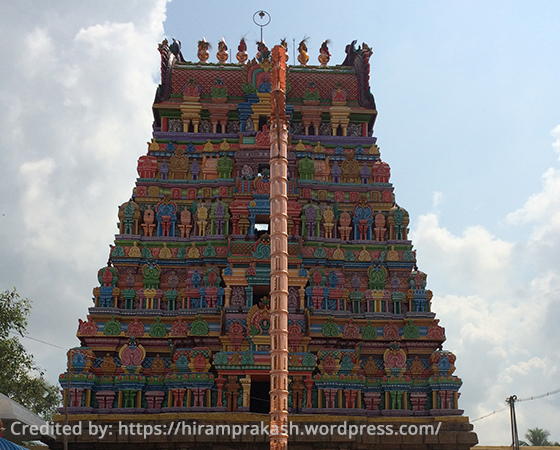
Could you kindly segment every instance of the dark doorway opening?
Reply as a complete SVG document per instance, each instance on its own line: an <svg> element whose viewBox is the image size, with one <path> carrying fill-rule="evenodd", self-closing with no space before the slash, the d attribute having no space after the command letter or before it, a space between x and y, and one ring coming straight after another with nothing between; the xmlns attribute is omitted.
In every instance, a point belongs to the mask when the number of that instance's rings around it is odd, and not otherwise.
<svg viewBox="0 0 560 450"><path fill-rule="evenodd" d="M253 304L263 308L263 299L266 297L268 304L270 301L270 285L254 285L253 288ZM263 380L258 380L261 381Z"/></svg>
<svg viewBox="0 0 560 450"><path fill-rule="evenodd" d="M250 403L250 412L268 414L270 411L270 381L255 381L251 380Z"/></svg>
<svg viewBox="0 0 560 450"><path fill-rule="evenodd" d="M258 130L261 131L266 124L267 126L268 121L268 117L266 116L259 116Z"/></svg>

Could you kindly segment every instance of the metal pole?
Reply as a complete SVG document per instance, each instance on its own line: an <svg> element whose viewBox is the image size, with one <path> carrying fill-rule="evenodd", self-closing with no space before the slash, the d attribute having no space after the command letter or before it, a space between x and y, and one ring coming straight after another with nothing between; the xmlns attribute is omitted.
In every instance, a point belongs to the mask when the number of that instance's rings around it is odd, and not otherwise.
<svg viewBox="0 0 560 450"><path fill-rule="evenodd" d="M64 405L65 423L66 429L64 435L64 450L68 450L68 435L66 432L68 424L68 404L70 397L70 391L69 393L70 385L70 355L71 354L67 353L67 383L66 392L64 398Z"/></svg>
<svg viewBox="0 0 560 450"><path fill-rule="evenodd" d="M515 406L515 401L517 400L517 396L513 396L512 409L513 415L513 419L514 439L514 448L515 450L519 450L519 444L518 433L516 417Z"/></svg>
<svg viewBox="0 0 560 450"><path fill-rule="evenodd" d="M515 401L517 400L517 396L513 395L506 399L506 403L508 403L510 407L510 421L511 425L512 443L512 450L519 450L519 443L517 426L515 410Z"/></svg>
<svg viewBox="0 0 560 450"><path fill-rule="evenodd" d="M270 210L271 228L271 325L270 329L271 345L271 368L270 372L271 386L270 428L271 432L270 445L271 450L286 450L288 441L288 308L288 244L287 221L287 169L288 165L287 154L287 138L288 134L285 111L286 57L285 49L278 44L272 51L272 72L270 144Z"/></svg>

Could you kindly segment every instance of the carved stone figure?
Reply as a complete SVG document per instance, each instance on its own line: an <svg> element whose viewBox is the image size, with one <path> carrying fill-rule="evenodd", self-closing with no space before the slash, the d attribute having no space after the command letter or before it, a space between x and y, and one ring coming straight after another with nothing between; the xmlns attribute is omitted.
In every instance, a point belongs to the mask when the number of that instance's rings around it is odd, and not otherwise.
<svg viewBox="0 0 560 450"><path fill-rule="evenodd" d="M333 183L340 183L342 170L341 169L338 164L338 161L335 161L333 166L331 169L331 174Z"/></svg>
<svg viewBox="0 0 560 450"><path fill-rule="evenodd" d="M386 220L385 216L380 212L378 212L375 217L375 227L374 229L375 233L376 241L384 241L385 239L385 234L386 230L385 226Z"/></svg>
<svg viewBox="0 0 560 450"><path fill-rule="evenodd" d="M330 239L332 238L332 232L334 224L333 222L334 218L334 213L330 207L324 211L323 216L323 225L325 232L325 238Z"/></svg>
<svg viewBox="0 0 560 450"><path fill-rule="evenodd" d="M180 223L178 227L181 232L181 237L187 238L191 235L190 234L192 228L191 219L191 213L186 207L181 211L180 218Z"/></svg>
<svg viewBox="0 0 560 450"><path fill-rule="evenodd" d="M340 216L339 220L339 224L338 231L339 229L340 238L344 241L348 241L350 238L350 233L352 229L350 225L352 221L352 219L349 213L345 211Z"/></svg>
<svg viewBox="0 0 560 450"><path fill-rule="evenodd" d="M206 155L203 155L202 162L202 170L203 176L205 180L213 180L217 179L219 174L218 171L218 158L210 157L206 157Z"/></svg>
<svg viewBox="0 0 560 450"><path fill-rule="evenodd" d="M342 175L342 183L358 183L360 168L358 162L354 159L354 155L355 154L351 153L347 155L346 160L342 163L341 167Z"/></svg>
<svg viewBox="0 0 560 450"><path fill-rule="evenodd" d="M198 50L197 55L201 63L206 63L209 57L209 48L211 48L211 45L204 38L198 42Z"/></svg>
<svg viewBox="0 0 560 450"><path fill-rule="evenodd" d="M208 215L208 211L206 207L202 204L199 204L198 208L197 209L197 215L198 235L201 236L205 236L206 234L206 230Z"/></svg>
<svg viewBox="0 0 560 450"><path fill-rule="evenodd" d="M330 59L331 55L329 51L328 45L331 41L327 39L327 40L323 41L321 46L320 49L320 53L318 57L318 59L321 65L321 67L325 67L327 66Z"/></svg>
<svg viewBox="0 0 560 450"><path fill-rule="evenodd" d="M327 156L324 160L318 159L313 159L314 165L314 180L326 182L330 179L329 178L330 172L329 157Z"/></svg>
<svg viewBox="0 0 560 450"><path fill-rule="evenodd" d="M150 237L152 236L153 231L155 227L154 220L155 222L155 214L151 207L147 207L149 208L144 211L144 213L143 217L144 223L142 223L142 227L144 231L144 235Z"/></svg>
<svg viewBox="0 0 560 450"><path fill-rule="evenodd" d="M185 150L182 146L176 146L174 154L170 159L169 168L171 175L171 179L186 179L186 175L188 172L189 162L189 158L184 154Z"/></svg>
<svg viewBox="0 0 560 450"><path fill-rule="evenodd" d="M236 55L237 61L241 64L245 64L248 58L247 49L247 45L244 38L241 38L240 43L238 47L238 51Z"/></svg>
<svg viewBox="0 0 560 450"><path fill-rule="evenodd" d="M218 51L216 55L218 61L222 64L226 63L229 56L228 49L224 38L222 38L218 44Z"/></svg>
<svg viewBox="0 0 560 450"><path fill-rule="evenodd" d="M307 63L309 59L309 55L307 53L308 48L307 47L306 43L307 39L303 39L299 44L298 47L298 51L299 53L297 58L299 63L303 66L307 66Z"/></svg>

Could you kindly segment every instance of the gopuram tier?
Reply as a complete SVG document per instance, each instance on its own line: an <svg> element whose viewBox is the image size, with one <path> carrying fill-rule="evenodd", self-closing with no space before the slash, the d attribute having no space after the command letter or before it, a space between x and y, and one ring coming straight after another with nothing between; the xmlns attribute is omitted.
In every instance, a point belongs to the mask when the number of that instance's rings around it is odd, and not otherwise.
<svg viewBox="0 0 560 450"><path fill-rule="evenodd" d="M270 294L271 290L270 177L271 51L261 42L255 58L250 60L243 39L239 46L236 63L228 63L227 45L221 41L215 63L209 62L208 42L199 41L198 62L184 61L177 41L170 45L166 40L159 44L161 79L153 105L154 125L147 152L138 158L138 177L130 199L118 207L118 229L107 266L100 269L86 321L80 320L77 335L81 345L68 351L68 371L59 377L71 421L90 417L100 421L122 420L164 423L177 419L196 419L199 423L266 420L270 409ZM332 66L326 41L319 54L319 66L308 66L307 48L300 46L297 64L286 67L286 114L288 125L288 358L289 384L288 409L291 421L322 422L326 417L365 423L444 423L439 436L396 437L392 448L469 449L477 437L459 405L460 380L455 374L455 354L442 349L446 334L432 310L426 275L417 268L417 257L408 236L409 214L396 201L388 164L382 160L373 132L377 111L369 83L370 47L349 44L343 65ZM165 448L213 449L211 441L186 436L182 442L160 435ZM344 448L363 448L371 442L384 449L379 437L362 436ZM308 436L304 448L339 448L333 444ZM88 448L116 448L130 441L116 439L113 444L88 440ZM71 438L70 448L82 448L88 438ZM267 448L266 438L255 438L255 448Z"/></svg>

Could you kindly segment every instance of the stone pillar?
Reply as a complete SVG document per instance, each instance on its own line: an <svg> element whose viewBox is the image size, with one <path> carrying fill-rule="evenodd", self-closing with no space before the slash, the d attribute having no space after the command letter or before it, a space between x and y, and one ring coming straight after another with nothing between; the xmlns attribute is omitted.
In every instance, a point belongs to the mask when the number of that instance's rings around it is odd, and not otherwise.
<svg viewBox="0 0 560 450"><path fill-rule="evenodd" d="M270 437L270 450L286 450L288 439L288 281L288 256L287 177L288 162L287 157L288 134L285 110L286 56L285 49L277 44L272 51L272 74L270 143L270 176L271 268L271 325L269 333L271 337L271 368L270 372L271 384L270 396L271 400L270 421L271 430L277 433Z"/></svg>
<svg viewBox="0 0 560 450"><path fill-rule="evenodd" d="M310 375L309 377L305 378L304 382L306 389L306 408L312 408L312 390L314 382L313 377L312 379Z"/></svg>
<svg viewBox="0 0 560 450"><path fill-rule="evenodd" d="M427 400L427 396L426 393L420 392L412 392L411 395L411 403L413 411L424 411L425 409L425 405Z"/></svg>
<svg viewBox="0 0 560 450"><path fill-rule="evenodd" d="M206 390L206 388L193 388L192 390L194 398L194 402L193 406L196 407L202 407L203 405L203 401Z"/></svg>
<svg viewBox="0 0 560 450"><path fill-rule="evenodd" d="M81 405L82 397L84 389L82 388L70 388L70 406L73 407L80 407Z"/></svg>
<svg viewBox="0 0 560 450"><path fill-rule="evenodd" d="M304 310L305 308L305 289L302 287L301 286L298 292L299 294L300 304L299 306L301 310Z"/></svg>
<svg viewBox="0 0 560 450"><path fill-rule="evenodd" d="M225 294L224 307L228 307L230 306L231 290L233 289L231 289L228 284L225 289L224 288Z"/></svg>
<svg viewBox="0 0 560 450"><path fill-rule="evenodd" d="M250 407L250 398L251 384L251 380L250 375L247 375L246 377L239 380L242 386L243 391L242 398L242 402L243 410L245 411L249 411Z"/></svg>
<svg viewBox="0 0 560 450"><path fill-rule="evenodd" d="M364 401L366 404L366 409L375 411L379 410L379 404L381 400L381 393L379 392L366 392L364 395Z"/></svg>
<svg viewBox="0 0 560 450"><path fill-rule="evenodd" d="M334 408L335 406L335 398L338 394L338 390L329 388L330 389L324 389L325 399L326 404L325 407L328 408Z"/></svg>
<svg viewBox="0 0 560 450"><path fill-rule="evenodd" d="M146 401L148 405L148 409L161 409L162 402L164 397L164 392L160 391L150 391L146 392Z"/></svg>
<svg viewBox="0 0 560 450"><path fill-rule="evenodd" d="M223 388L226 381L226 379L222 377L220 377L215 379L215 380L217 387L217 407L222 407L223 405Z"/></svg>
<svg viewBox="0 0 560 450"><path fill-rule="evenodd" d="M96 398L98 402L99 406L98 408L101 409L111 409L113 404L115 393L114 391L110 391L106 390L108 391L98 391L96 394Z"/></svg>
<svg viewBox="0 0 560 450"><path fill-rule="evenodd" d="M186 389L175 388L177 389L171 389L170 391L170 395L172 395L172 401L169 401L169 406L176 407L182 407L185 393Z"/></svg>

